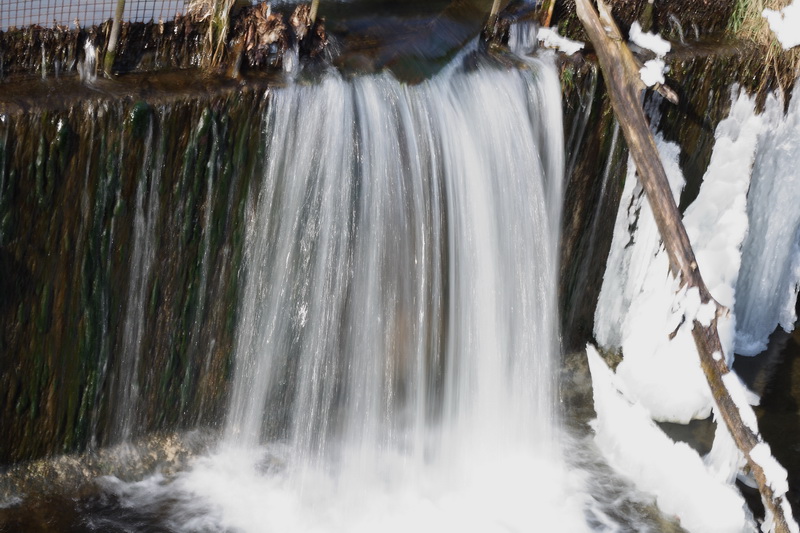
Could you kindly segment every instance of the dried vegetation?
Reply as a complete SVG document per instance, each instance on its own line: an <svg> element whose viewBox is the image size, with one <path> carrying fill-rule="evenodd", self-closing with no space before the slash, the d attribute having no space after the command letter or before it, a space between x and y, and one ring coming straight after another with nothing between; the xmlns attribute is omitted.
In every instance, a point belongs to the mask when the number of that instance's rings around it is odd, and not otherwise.
<svg viewBox="0 0 800 533"><path fill-rule="evenodd" d="M786 90L793 86L795 80L800 74L800 47L784 51L762 14L764 9L780 10L790 4L792 0L737 0L727 28L728 32L737 38L751 43L760 49L764 55L764 71L761 76L764 82L773 76L779 86Z"/></svg>

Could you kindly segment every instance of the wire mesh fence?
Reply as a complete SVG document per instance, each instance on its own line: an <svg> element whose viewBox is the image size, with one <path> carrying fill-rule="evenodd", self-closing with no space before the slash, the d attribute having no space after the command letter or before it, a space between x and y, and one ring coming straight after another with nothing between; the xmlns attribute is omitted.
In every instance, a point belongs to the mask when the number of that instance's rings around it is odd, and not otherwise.
<svg viewBox="0 0 800 533"><path fill-rule="evenodd" d="M72 28L76 25L87 26L98 24L113 17L118 0L0 0L0 30L4 31L11 27L21 28L36 24L45 27L64 26ZM165 21L172 20L178 14L185 13L188 0L126 0L123 20L133 22Z"/></svg>

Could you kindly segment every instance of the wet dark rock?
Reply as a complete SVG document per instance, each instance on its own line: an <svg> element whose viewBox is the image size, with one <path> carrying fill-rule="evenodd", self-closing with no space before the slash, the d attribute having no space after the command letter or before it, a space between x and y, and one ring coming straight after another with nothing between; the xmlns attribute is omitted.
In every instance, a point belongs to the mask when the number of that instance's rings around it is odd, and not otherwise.
<svg viewBox="0 0 800 533"><path fill-rule="evenodd" d="M498 16L488 22L481 32L481 42L484 47L495 46L507 46L509 39L509 33L512 20L504 16Z"/></svg>
<svg viewBox="0 0 800 533"><path fill-rule="evenodd" d="M610 101L597 65L580 55L562 59L560 66L562 82L565 137L566 183L562 222L560 294L560 306L562 321L562 343L566 351L581 350L593 337L594 313L601 288L612 237L614 224L625 175L627 160L627 150L612 113Z"/></svg>
<svg viewBox="0 0 800 533"><path fill-rule="evenodd" d="M77 83L62 83L65 99L74 90L72 101L52 101L52 108L42 108L43 99L22 88L18 107L7 106L0 127L0 288L0 421L0 465L115 443L111 430L118 384L127 378L119 375L130 283L138 189L145 186L149 197L158 199L152 271L145 281L144 328L138 374L139 400L134 407L135 436L165 429L197 427L217 423L224 409L230 371L245 210L261 162L260 121L268 102L263 86L218 85L212 93L200 88L189 98L181 91L151 91L152 80L140 79L135 100L127 89L120 94L95 92ZM209 273L203 296L199 294L203 272ZM24 98L32 98L40 107L32 108ZM103 80L119 91L120 82Z"/></svg>
<svg viewBox="0 0 800 533"><path fill-rule="evenodd" d="M791 333L787 333L778 327L771 337L766 351L754 357L737 356L734 363L734 368L750 389L761 396L760 404L754 407L763 437L770 445L774 456L787 471L789 486L788 498L792 504L796 518L800 518L800 326Z"/></svg>

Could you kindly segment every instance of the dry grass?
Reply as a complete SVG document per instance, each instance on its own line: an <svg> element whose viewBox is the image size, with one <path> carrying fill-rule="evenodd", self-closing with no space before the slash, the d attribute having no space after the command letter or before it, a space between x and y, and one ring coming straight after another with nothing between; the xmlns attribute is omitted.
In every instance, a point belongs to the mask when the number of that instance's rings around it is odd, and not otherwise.
<svg viewBox="0 0 800 533"><path fill-rule="evenodd" d="M187 14L196 22L208 21L204 55L206 66L214 67L219 65L224 54L229 26L231 10L237 0L191 0L187 8Z"/></svg>
<svg viewBox="0 0 800 533"><path fill-rule="evenodd" d="M765 73L765 79L770 76L774 76L779 86L786 89L792 86L795 80L800 74L800 46L790 50L784 50L769 27L767 20L761 15L764 9L780 10L790 4L792 0L738 0L730 19L728 27L729 32L741 39L750 41L764 50L765 56L764 60L765 70L772 70Z"/></svg>

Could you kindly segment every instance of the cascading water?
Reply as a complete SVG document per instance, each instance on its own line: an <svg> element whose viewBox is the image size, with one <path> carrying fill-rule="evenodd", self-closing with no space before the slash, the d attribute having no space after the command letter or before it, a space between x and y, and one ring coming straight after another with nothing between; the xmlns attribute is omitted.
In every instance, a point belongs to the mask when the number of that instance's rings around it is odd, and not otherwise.
<svg viewBox="0 0 800 533"><path fill-rule="evenodd" d="M299 529L326 524L335 530L420 527L424 529L477 521L492 530L504 519L516 529L540 520L525 499L532 498L545 506L570 507L566 478L554 441L553 359L558 349L554 290L563 158L561 123L544 121L546 109L560 109L557 79L551 66L535 62L532 73L481 69L474 73L451 71L417 87L405 87L386 74L347 81L330 74L316 86L297 85L274 92L269 118L265 183L248 231L245 292L237 348L234 389L228 418L226 451L182 480L211 501L220 495L208 493L230 482L208 483L207 475L226 476L232 449L245 470L259 463L270 472L284 460L282 471L259 480L292 504L278 508L267 503L264 515L239 514L222 502L219 519L227 527L264 530ZM318 514L309 518L292 506L316 506ZM274 445L258 447L264 441L282 443L279 453Z"/></svg>
<svg viewBox="0 0 800 533"><path fill-rule="evenodd" d="M555 363L559 350L555 288L563 167L563 140L558 79L550 62L529 58L527 70L499 70L480 57L478 68L466 69L459 63L419 86L405 86L387 74L345 80L330 72L314 85L296 84L274 90L267 118L264 180L247 225L244 280L230 407L221 448L164 486L161 476L133 485L107 485L142 509L170 499L169 525L179 530L304 531L515 530L588 531L584 477L565 463L555 401Z"/></svg>

